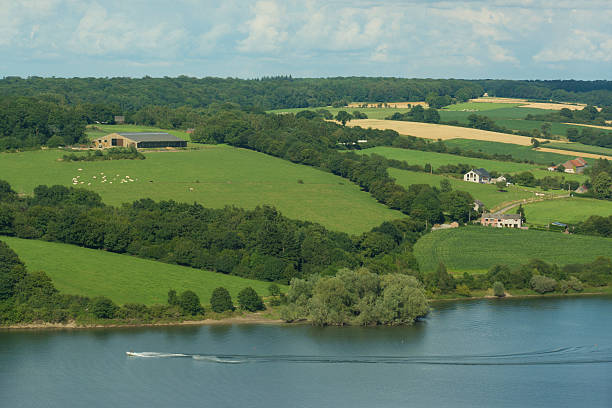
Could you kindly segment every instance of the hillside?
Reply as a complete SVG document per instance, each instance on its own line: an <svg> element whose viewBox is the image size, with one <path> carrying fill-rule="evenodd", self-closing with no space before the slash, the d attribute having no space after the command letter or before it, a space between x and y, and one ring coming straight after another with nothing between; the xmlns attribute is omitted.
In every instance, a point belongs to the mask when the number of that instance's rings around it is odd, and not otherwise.
<svg viewBox="0 0 612 408"><path fill-rule="evenodd" d="M97 250L88 249L65 244L0 236L0 241L4 241L16 252L30 271L43 270L52 278L54 284L61 292L92 297L104 295L119 304L132 303L156 304L166 303L168 289L174 289L179 292L189 289L197 293L203 304L207 304L214 289L220 286L226 287L234 299L240 290L250 285L261 295L266 296L269 283L232 276L219 273L163 263Z"/></svg>
<svg viewBox="0 0 612 408"><path fill-rule="evenodd" d="M578 235L570 235L553 232L526 230L501 229L474 226L455 229L435 231L422 237L414 246L414 253L423 272L435 270L441 261L451 270L456 273L469 272L483 272L498 264L505 264L512 267L521 265L532 259L538 259L561 265L573 263L584 263L593 261L597 256L609 256L612 245L612 239Z"/></svg>
<svg viewBox="0 0 612 408"><path fill-rule="evenodd" d="M124 160L89 162L61 162L56 160L65 153L60 150L33 151L20 153L0 153L0 179L5 179L20 193L30 194L36 186L43 184L51 185L56 184L73 185L73 178L79 177L78 186L90 189L100 194L106 203L115 205L143 198L151 198L155 200L172 200L190 203L197 202L207 207L221 208L227 205L249 208L264 204L272 204L288 217L321 223L330 229L353 233L361 233L385 221L403 217L400 212L391 210L380 204L368 194L349 181L306 165L301 165L253 151L219 145L194 150L175 152L151 152L146 154L146 160ZM108 182L102 183L102 173L107 176ZM122 182L128 175L134 182Z"/></svg>

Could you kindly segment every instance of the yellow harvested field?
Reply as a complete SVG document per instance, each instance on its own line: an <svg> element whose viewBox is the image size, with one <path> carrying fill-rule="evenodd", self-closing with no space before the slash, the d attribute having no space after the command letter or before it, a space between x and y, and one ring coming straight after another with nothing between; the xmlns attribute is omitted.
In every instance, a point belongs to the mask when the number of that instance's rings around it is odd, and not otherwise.
<svg viewBox="0 0 612 408"><path fill-rule="evenodd" d="M470 102L485 103L497 103L522 104L518 107L527 108L531 108L549 110L560 110L564 108L567 108L571 110L582 110L587 104L573 103L561 103L529 102L525 99L517 98L507 98L485 97L481 97L479 98L471 99ZM601 107L596 109L601 110Z"/></svg>
<svg viewBox="0 0 612 408"><path fill-rule="evenodd" d="M383 129L389 129L394 130L403 135L408 135L422 138L438 140L439 139L446 140L459 138L464 139L482 140L521 145L531 145L531 138L515 135L461 127L427 123L385 120L375 119L359 119L348 122L347 125L352 126L360 126L364 128ZM538 139L542 141L546 139Z"/></svg>
<svg viewBox="0 0 612 408"><path fill-rule="evenodd" d="M506 98L486 97L479 97L481 98L476 98L468 100L471 102L484 103L505 103L512 104L523 103L527 103L527 99L511 98Z"/></svg>
<svg viewBox="0 0 612 408"><path fill-rule="evenodd" d="M420 101L415 102L384 102L382 107L401 109L411 107L418 105L422 106L427 109L430 106L426 102ZM348 105L348 107L353 108L359 108L363 107L366 103L364 102L353 102ZM366 107L369 108L378 108L380 103L367 103Z"/></svg>
<svg viewBox="0 0 612 408"><path fill-rule="evenodd" d="M518 107L525 108L532 108L550 110L560 110L566 108L572 110L582 110L587 105L581 104L575 104L553 103L530 102ZM602 110L599 107L598 110Z"/></svg>
<svg viewBox="0 0 612 408"><path fill-rule="evenodd" d="M570 123L565 123L563 124L572 125L583 126L588 127L597 128L601 129L612 130L612 126L593 125L586 124ZM606 121L606 123L610 122L612 125L612 121Z"/></svg>
<svg viewBox="0 0 612 408"><path fill-rule="evenodd" d="M540 151L560 154L574 156L579 157L596 158L594 159L600 158L610 160L612 160L612 156L609 156L598 154L582 152L564 150L560 149L548 148L538 148L534 149Z"/></svg>

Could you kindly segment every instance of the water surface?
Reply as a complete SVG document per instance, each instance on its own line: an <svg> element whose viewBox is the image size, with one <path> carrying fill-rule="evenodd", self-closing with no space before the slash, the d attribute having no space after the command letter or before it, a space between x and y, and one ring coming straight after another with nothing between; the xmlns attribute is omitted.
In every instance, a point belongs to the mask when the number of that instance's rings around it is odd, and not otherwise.
<svg viewBox="0 0 612 408"><path fill-rule="evenodd" d="M0 331L0 407L63 407L67 406L160 407L173 406L226 407L395 407L403 406L504 407L528 406L533 407L612 407L612 297L578 297L574 298L490 300L436 304L428 318L412 327L340 328L315 328L303 325L287 326L251 325L39 331ZM132 349L137 356L125 356Z"/></svg>

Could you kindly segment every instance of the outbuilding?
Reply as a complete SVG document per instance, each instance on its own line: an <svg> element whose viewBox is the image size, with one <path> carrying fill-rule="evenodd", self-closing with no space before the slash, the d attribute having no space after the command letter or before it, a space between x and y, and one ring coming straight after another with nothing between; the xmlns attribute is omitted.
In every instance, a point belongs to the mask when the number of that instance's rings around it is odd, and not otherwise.
<svg viewBox="0 0 612 408"><path fill-rule="evenodd" d="M117 147L155 148L176 147L186 147L188 143L184 140L168 133L162 132L123 132L121 133L113 133L94 140L94 147L101 149Z"/></svg>

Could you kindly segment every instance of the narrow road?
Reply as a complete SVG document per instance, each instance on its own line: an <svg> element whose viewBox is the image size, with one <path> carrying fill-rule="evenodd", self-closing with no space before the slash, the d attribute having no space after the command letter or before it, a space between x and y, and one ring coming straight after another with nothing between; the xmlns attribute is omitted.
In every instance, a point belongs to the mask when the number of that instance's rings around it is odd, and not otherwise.
<svg viewBox="0 0 612 408"><path fill-rule="evenodd" d="M513 208L518 206L522 204L527 204L544 201L558 199L567 198L571 197L569 193L567 194L554 196L533 198L529 199L516 200L516 201L509 203L501 204L505 206L499 209L492 209L491 211L495 213L505 213Z"/></svg>

